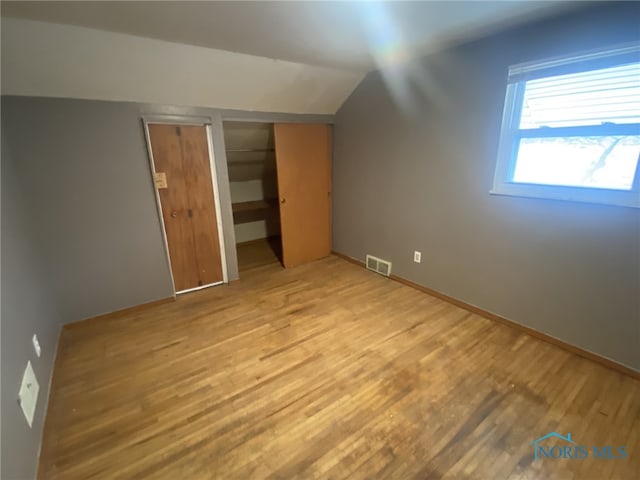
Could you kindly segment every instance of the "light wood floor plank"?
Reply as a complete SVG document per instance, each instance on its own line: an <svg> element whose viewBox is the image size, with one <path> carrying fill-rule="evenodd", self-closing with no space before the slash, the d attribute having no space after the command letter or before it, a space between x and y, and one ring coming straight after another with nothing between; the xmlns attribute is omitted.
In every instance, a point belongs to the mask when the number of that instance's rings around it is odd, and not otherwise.
<svg viewBox="0 0 640 480"><path fill-rule="evenodd" d="M255 242L239 248L241 281L181 296L177 301L84 324L63 331L41 457L40 479L130 478L192 479L293 479L427 479L640 479L640 382L522 333L333 257L285 271L265 243ZM569 433L583 445L625 445L630 456L627 460L533 460L532 440L552 431Z"/></svg>

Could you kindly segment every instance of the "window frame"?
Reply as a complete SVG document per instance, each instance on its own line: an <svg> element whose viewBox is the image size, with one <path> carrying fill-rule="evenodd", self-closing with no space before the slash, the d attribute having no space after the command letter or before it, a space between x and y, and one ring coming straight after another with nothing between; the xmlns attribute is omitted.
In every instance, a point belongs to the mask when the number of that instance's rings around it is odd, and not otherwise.
<svg viewBox="0 0 640 480"><path fill-rule="evenodd" d="M583 126L557 127L549 127L541 129L519 129L522 112L526 82L533 79L605 68L632 62L640 62L640 41L634 43L539 61L513 65L509 67L504 106L493 186L489 194L592 203L640 208L640 154L631 190L622 190L575 186L548 185L516 182L512 180L517 161L518 147L520 139L524 138L619 135L640 134L640 124L607 124Z"/></svg>

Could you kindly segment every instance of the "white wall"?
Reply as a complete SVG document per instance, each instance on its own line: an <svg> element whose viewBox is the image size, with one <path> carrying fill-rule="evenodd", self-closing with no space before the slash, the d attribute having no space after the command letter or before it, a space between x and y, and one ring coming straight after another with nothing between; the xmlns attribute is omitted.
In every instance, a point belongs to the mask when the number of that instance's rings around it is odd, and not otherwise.
<svg viewBox="0 0 640 480"><path fill-rule="evenodd" d="M334 114L361 80L363 74L199 47L79 27L8 18L2 18L2 95L40 96L129 101L274 112Z"/></svg>
<svg viewBox="0 0 640 480"><path fill-rule="evenodd" d="M263 212L266 219L251 222L235 224L234 226L236 242L240 243L256 239L265 238L280 235L280 230L279 219L277 210L271 209ZM265 192L264 180L258 179L256 180L230 182L230 190L232 203L260 200L269 197L273 197L276 195L269 191Z"/></svg>
<svg viewBox="0 0 640 480"><path fill-rule="evenodd" d="M260 200L265 198L264 188L262 179L254 179L256 180L240 181L231 181L230 184L231 197L232 203Z"/></svg>
<svg viewBox="0 0 640 480"><path fill-rule="evenodd" d="M241 243L259 239L263 239L272 236L276 236L280 234L280 232L268 227L267 221L261 219L261 221L239 224L234 225L235 234L237 243Z"/></svg>

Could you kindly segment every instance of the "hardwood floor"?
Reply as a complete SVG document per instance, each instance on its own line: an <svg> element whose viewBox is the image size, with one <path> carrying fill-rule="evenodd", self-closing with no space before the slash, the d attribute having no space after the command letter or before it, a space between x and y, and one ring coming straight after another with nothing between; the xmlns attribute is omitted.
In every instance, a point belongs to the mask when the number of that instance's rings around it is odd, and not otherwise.
<svg viewBox="0 0 640 480"><path fill-rule="evenodd" d="M275 236L262 239L254 240L237 244L237 254L239 270L241 274L246 271L250 271L254 268L266 265L273 264L282 263L282 245L280 236Z"/></svg>
<svg viewBox="0 0 640 480"><path fill-rule="evenodd" d="M343 478L440 479L640 479L640 382L505 326L486 319L334 257L288 270L273 262L245 270L239 282L178 297L177 302L86 324L63 331L42 451L40 479L214 479L316 479ZM625 445L628 459L533 459L533 440L552 431L568 434L580 445ZM550 438L546 445L565 445Z"/></svg>

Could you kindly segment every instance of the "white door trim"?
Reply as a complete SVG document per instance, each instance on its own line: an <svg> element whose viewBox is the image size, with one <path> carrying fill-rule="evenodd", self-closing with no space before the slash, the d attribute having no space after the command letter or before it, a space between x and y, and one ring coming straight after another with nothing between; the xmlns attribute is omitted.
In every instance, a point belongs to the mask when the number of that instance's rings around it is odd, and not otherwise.
<svg viewBox="0 0 640 480"><path fill-rule="evenodd" d="M195 287L177 292L176 291L176 295L185 294L183 293L188 293L200 290L214 286L221 285L225 283L226 282L216 282L209 284Z"/></svg>
<svg viewBox="0 0 640 480"><path fill-rule="evenodd" d="M228 283L228 276L226 258L226 253L222 228L222 218L219 193L217 174L215 166L215 159L212 138L212 125L208 123L205 127L207 138L212 184L214 206L216 214L219 246L221 258L221 262L223 277L223 283Z"/></svg>

